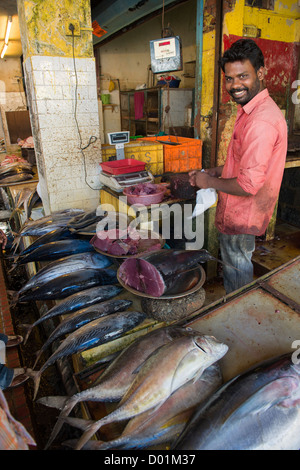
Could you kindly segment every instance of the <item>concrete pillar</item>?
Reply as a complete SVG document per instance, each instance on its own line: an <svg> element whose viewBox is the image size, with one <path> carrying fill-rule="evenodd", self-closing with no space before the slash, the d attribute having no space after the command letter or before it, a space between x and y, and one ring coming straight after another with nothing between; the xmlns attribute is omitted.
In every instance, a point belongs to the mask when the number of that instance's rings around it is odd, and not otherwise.
<svg viewBox="0 0 300 470"><path fill-rule="evenodd" d="M101 156L101 144L99 136L99 120L95 65L93 51L90 4L89 0L59 0L55 2L51 0L17 0L23 55L23 63L28 103L36 154L42 200L46 214L65 208L82 208L87 210L96 208L99 202L99 176ZM71 22L75 27L73 35L69 28ZM82 150L92 140L91 145Z"/></svg>

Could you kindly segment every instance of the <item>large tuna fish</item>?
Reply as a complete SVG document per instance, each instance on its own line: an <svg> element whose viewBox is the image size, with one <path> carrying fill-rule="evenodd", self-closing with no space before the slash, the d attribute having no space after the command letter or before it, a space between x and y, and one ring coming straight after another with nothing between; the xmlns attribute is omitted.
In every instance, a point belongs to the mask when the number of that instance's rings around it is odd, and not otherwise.
<svg viewBox="0 0 300 470"><path fill-rule="evenodd" d="M204 405L199 408L175 444L173 449L180 450L299 450L300 446L300 364L293 363L290 353L279 357L271 359L234 378L219 389Z"/></svg>
<svg viewBox="0 0 300 470"><path fill-rule="evenodd" d="M56 340L62 336L70 333L85 325L87 323L115 312L127 310L132 305L132 301L124 299L117 299L113 300L110 300L98 303L80 310L68 315L51 333L39 352L36 359L33 369L34 369L40 357L47 348Z"/></svg>
<svg viewBox="0 0 300 470"><path fill-rule="evenodd" d="M157 252L144 255L134 258L129 258L124 261L120 267L118 273L120 279L124 284L129 286L136 290L150 295L155 297L159 297L168 293L179 280L182 275L193 268L198 266L198 263L202 263L215 258L209 254L206 250L173 250L163 249ZM185 286L182 284L182 291L185 291Z"/></svg>
<svg viewBox="0 0 300 470"><path fill-rule="evenodd" d="M117 283L116 271L110 268L94 269L87 268L87 269L76 272L67 273L50 280L44 284L26 290L25 292L19 293L17 300L21 302L40 300L58 300L63 299L75 293L89 288L95 286L112 284Z"/></svg>
<svg viewBox="0 0 300 470"><path fill-rule="evenodd" d="M161 406L167 399L175 391L190 380L198 378L204 371L208 367L220 359L226 354L228 347L214 338L209 336L201 335L196 336L186 336L177 339L160 348L147 360L138 373L136 378L133 382L116 409L109 414L88 427L79 440L76 446L77 450L81 449L92 436L104 425L117 421L125 420L149 410L152 408Z"/></svg>
<svg viewBox="0 0 300 470"><path fill-rule="evenodd" d="M21 264L32 262L41 261L39 262L57 260L74 254L85 253L95 251L88 240L74 239L64 239L66 240L51 241L53 242L46 243L38 247L26 255L19 258L18 262Z"/></svg>
<svg viewBox="0 0 300 470"><path fill-rule="evenodd" d="M158 328L138 338L121 352L111 363L100 376L92 387L76 394L72 397L45 397L38 400L38 402L46 406L62 409L62 411L47 443L47 448L52 443L62 426L64 422L65 417L67 417L77 403L83 401L116 402L120 400L126 392L135 378L139 368L151 354L162 346L176 339L185 335L198 335L198 332L174 326L167 326L169 327Z"/></svg>
<svg viewBox="0 0 300 470"><path fill-rule="evenodd" d="M24 344L25 344L33 328L46 320L56 317L60 315L70 314L81 309L85 306L86 308L100 302L105 301L119 294L122 289L119 285L107 285L103 286L98 286L78 292L68 297L60 302L45 313L31 325L27 325L23 324L22 327L26 329L27 332L24 338Z"/></svg>
<svg viewBox="0 0 300 470"><path fill-rule="evenodd" d="M207 369L203 373L197 380L191 380L177 390L158 408L152 409L141 414L131 419L123 431L120 437L107 442L103 442L98 440L90 440L83 448L89 450L126 449L138 449L172 443L177 436L181 433L196 407L210 397L219 387L222 383L222 375L218 364L214 364ZM70 418L65 421L72 425L78 425L78 421L72 422ZM87 427L83 420L79 424L83 430ZM76 441L64 443L73 446Z"/></svg>
<svg viewBox="0 0 300 470"><path fill-rule="evenodd" d="M91 253L77 254L73 255L51 262L42 268L33 276L26 283L19 291L19 295L26 293L27 291L40 286L63 275L74 273L88 269L104 269L112 264L111 258L95 252L89 252Z"/></svg>
<svg viewBox="0 0 300 470"><path fill-rule="evenodd" d="M112 313L111 315L92 321L67 336L67 338L61 342L59 346L49 358L38 372L33 373L34 383L35 383L34 398L35 399L38 389L40 380L42 374L50 365L54 364L57 360L98 346L119 337L126 332L132 329L142 322L147 317L143 312L131 311Z"/></svg>

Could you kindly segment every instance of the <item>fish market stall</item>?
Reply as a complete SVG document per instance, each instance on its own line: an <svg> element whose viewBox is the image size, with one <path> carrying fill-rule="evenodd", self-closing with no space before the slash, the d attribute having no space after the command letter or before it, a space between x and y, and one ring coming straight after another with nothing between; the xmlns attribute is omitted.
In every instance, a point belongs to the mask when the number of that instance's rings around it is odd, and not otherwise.
<svg viewBox="0 0 300 470"><path fill-rule="evenodd" d="M300 333L300 296L299 292L300 270L300 256L258 279L251 284L223 298L196 311L186 319L175 322L170 325L192 329L202 335L213 336L228 347L228 351L218 361L221 370L224 384L243 372L267 359L279 356L299 349ZM110 343L108 347L102 346L78 355L74 362L75 373L74 378L78 393L84 392L95 384L105 369L105 357L110 364L114 351ZM93 400L81 403L84 419L99 420L113 412L116 406L114 403L95 402ZM119 435L124 428L116 421L104 429L104 439L109 440ZM139 327L131 341L141 337L141 331ZM165 327L166 323L159 323L154 326L159 329ZM142 329L142 333L146 334L154 328ZM84 358L85 354L90 355L87 362ZM166 443L161 449L169 448ZM111 446L102 448L115 448ZM124 343L123 347L129 344Z"/></svg>

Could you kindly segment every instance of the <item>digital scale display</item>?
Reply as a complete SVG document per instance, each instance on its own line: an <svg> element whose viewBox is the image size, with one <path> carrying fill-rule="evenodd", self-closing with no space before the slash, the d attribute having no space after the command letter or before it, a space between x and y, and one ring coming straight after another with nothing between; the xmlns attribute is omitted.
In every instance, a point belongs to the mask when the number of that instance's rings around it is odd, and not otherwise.
<svg viewBox="0 0 300 470"><path fill-rule="evenodd" d="M151 69L153 73L161 73L182 70L182 59L181 42L179 36L174 36L150 41Z"/></svg>

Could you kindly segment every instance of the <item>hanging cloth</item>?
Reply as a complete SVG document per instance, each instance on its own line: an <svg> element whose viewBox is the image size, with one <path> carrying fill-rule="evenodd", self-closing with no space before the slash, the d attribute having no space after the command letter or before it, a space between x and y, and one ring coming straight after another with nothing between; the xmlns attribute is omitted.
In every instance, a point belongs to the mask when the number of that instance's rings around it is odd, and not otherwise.
<svg viewBox="0 0 300 470"><path fill-rule="evenodd" d="M135 115L135 119L138 120L143 118L144 99L144 92L142 91L138 92L135 92L134 95L134 103Z"/></svg>

